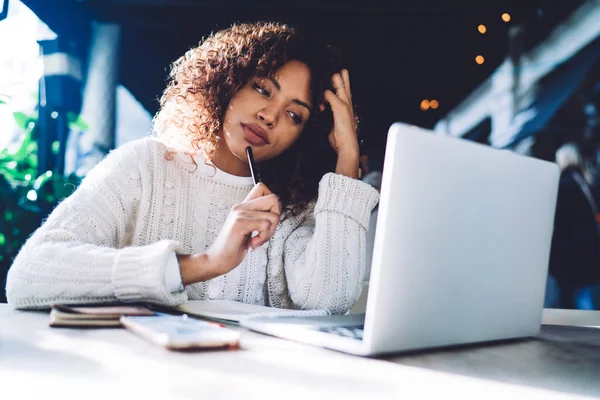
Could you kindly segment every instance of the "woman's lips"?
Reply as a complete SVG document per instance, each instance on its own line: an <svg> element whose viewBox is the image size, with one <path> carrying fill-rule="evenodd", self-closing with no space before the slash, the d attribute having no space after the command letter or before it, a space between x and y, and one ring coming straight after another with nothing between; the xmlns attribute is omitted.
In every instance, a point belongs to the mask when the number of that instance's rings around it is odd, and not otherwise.
<svg viewBox="0 0 600 400"><path fill-rule="evenodd" d="M247 125L242 123L241 125L245 136L246 140L252 144L258 146L266 145L268 143L267 142L264 138L260 136L253 130Z"/></svg>

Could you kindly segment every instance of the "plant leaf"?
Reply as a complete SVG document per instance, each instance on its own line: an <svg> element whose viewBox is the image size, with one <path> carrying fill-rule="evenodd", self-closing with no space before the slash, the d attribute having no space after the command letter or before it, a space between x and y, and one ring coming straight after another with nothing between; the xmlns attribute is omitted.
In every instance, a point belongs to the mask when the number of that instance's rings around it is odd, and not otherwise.
<svg viewBox="0 0 600 400"><path fill-rule="evenodd" d="M26 114L22 112L15 112L14 111L13 116L16 122L20 129L24 131L28 131L29 130L28 125L31 120L32 122L32 118Z"/></svg>
<svg viewBox="0 0 600 400"><path fill-rule="evenodd" d="M69 122L69 129L84 131L88 129L89 129L89 125L83 118L80 114L78 114L71 112L67 112L67 118Z"/></svg>

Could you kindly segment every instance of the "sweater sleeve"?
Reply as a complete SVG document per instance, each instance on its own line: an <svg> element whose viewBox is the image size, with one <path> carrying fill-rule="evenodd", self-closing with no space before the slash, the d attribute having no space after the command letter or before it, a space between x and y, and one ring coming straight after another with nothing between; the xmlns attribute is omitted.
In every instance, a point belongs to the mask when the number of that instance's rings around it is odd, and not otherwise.
<svg viewBox="0 0 600 400"><path fill-rule="evenodd" d="M144 151L149 151L145 145L148 141L141 140L129 143L113 151L91 171L72 195L60 203L38 230L28 239L15 259L8 273L6 291L8 302L16 308L46 308L55 303L75 303L125 301L145 301L171 305L182 303L188 297L184 291L172 293L165 287L165 275L169 257L181 246L177 242L166 240L143 246L135 247L130 245L142 190L140 170L143 166Z"/></svg>
<svg viewBox="0 0 600 400"><path fill-rule="evenodd" d="M379 193L366 183L337 174L329 173L322 178L319 187L318 197L314 210L292 233L286 241L284 248L284 266L290 298L296 308L307 309L327 309L334 313L344 313L352 307L360 294L362 280L365 266L366 236L371 211L378 201Z"/></svg>

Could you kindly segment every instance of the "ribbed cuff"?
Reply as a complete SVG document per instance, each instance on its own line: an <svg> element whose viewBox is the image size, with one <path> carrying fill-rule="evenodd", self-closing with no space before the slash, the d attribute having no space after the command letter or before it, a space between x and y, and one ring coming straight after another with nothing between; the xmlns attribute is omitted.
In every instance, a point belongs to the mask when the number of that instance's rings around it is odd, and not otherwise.
<svg viewBox="0 0 600 400"><path fill-rule="evenodd" d="M115 261L112 272L112 279L115 296L121 301L146 301L169 305L179 305L187 300L187 292L170 293L165 286L165 274L170 255L180 247L179 243L165 240L144 247L129 247L121 250Z"/></svg>
<svg viewBox="0 0 600 400"><path fill-rule="evenodd" d="M181 291L184 289L182 282L182 279L176 253L173 250L168 257L166 269L165 274L165 286L170 293Z"/></svg>
<svg viewBox="0 0 600 400"><path fill-rule="evenodd" d="M366 229L368 229L370 214L377 203L379 199L379 193L371 186L359 180L342 175L333 173L328 173L323 176L320 182L317 202L315 206L315 215L324 211L334 211L348 216L354 219Z"/></svg>

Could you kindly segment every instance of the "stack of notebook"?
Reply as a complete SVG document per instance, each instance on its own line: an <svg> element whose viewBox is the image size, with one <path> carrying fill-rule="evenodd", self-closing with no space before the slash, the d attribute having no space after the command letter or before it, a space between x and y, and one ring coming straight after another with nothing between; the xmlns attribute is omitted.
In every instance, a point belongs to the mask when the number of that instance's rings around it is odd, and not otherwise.
<svg viewBox="0 0 600 400"><path fill-rule="evenodd" d="M228 300L193 300L176 307L161 306L155 305L149 306L137 304L125 304L121 303L108 305L104 304L76 305L68 305L58 304L53 306L50 315L50 326L57 327L121 327L119 320L121 316L145 316L173 314L187 314L191 316L223 323L237 325L243 319L259 317L308 316L329 315L328 310L289 310L244 303ZM157 313L151 310L163 311Z"/></svg>
<svg viewBox="0 0 600 400"><path fill-rule="evenodd" d="M145 306L133 305L53 305L50 314L50 326L57 327L121 327L119 320L121 316L151 316L156 314Z"/></svg>

